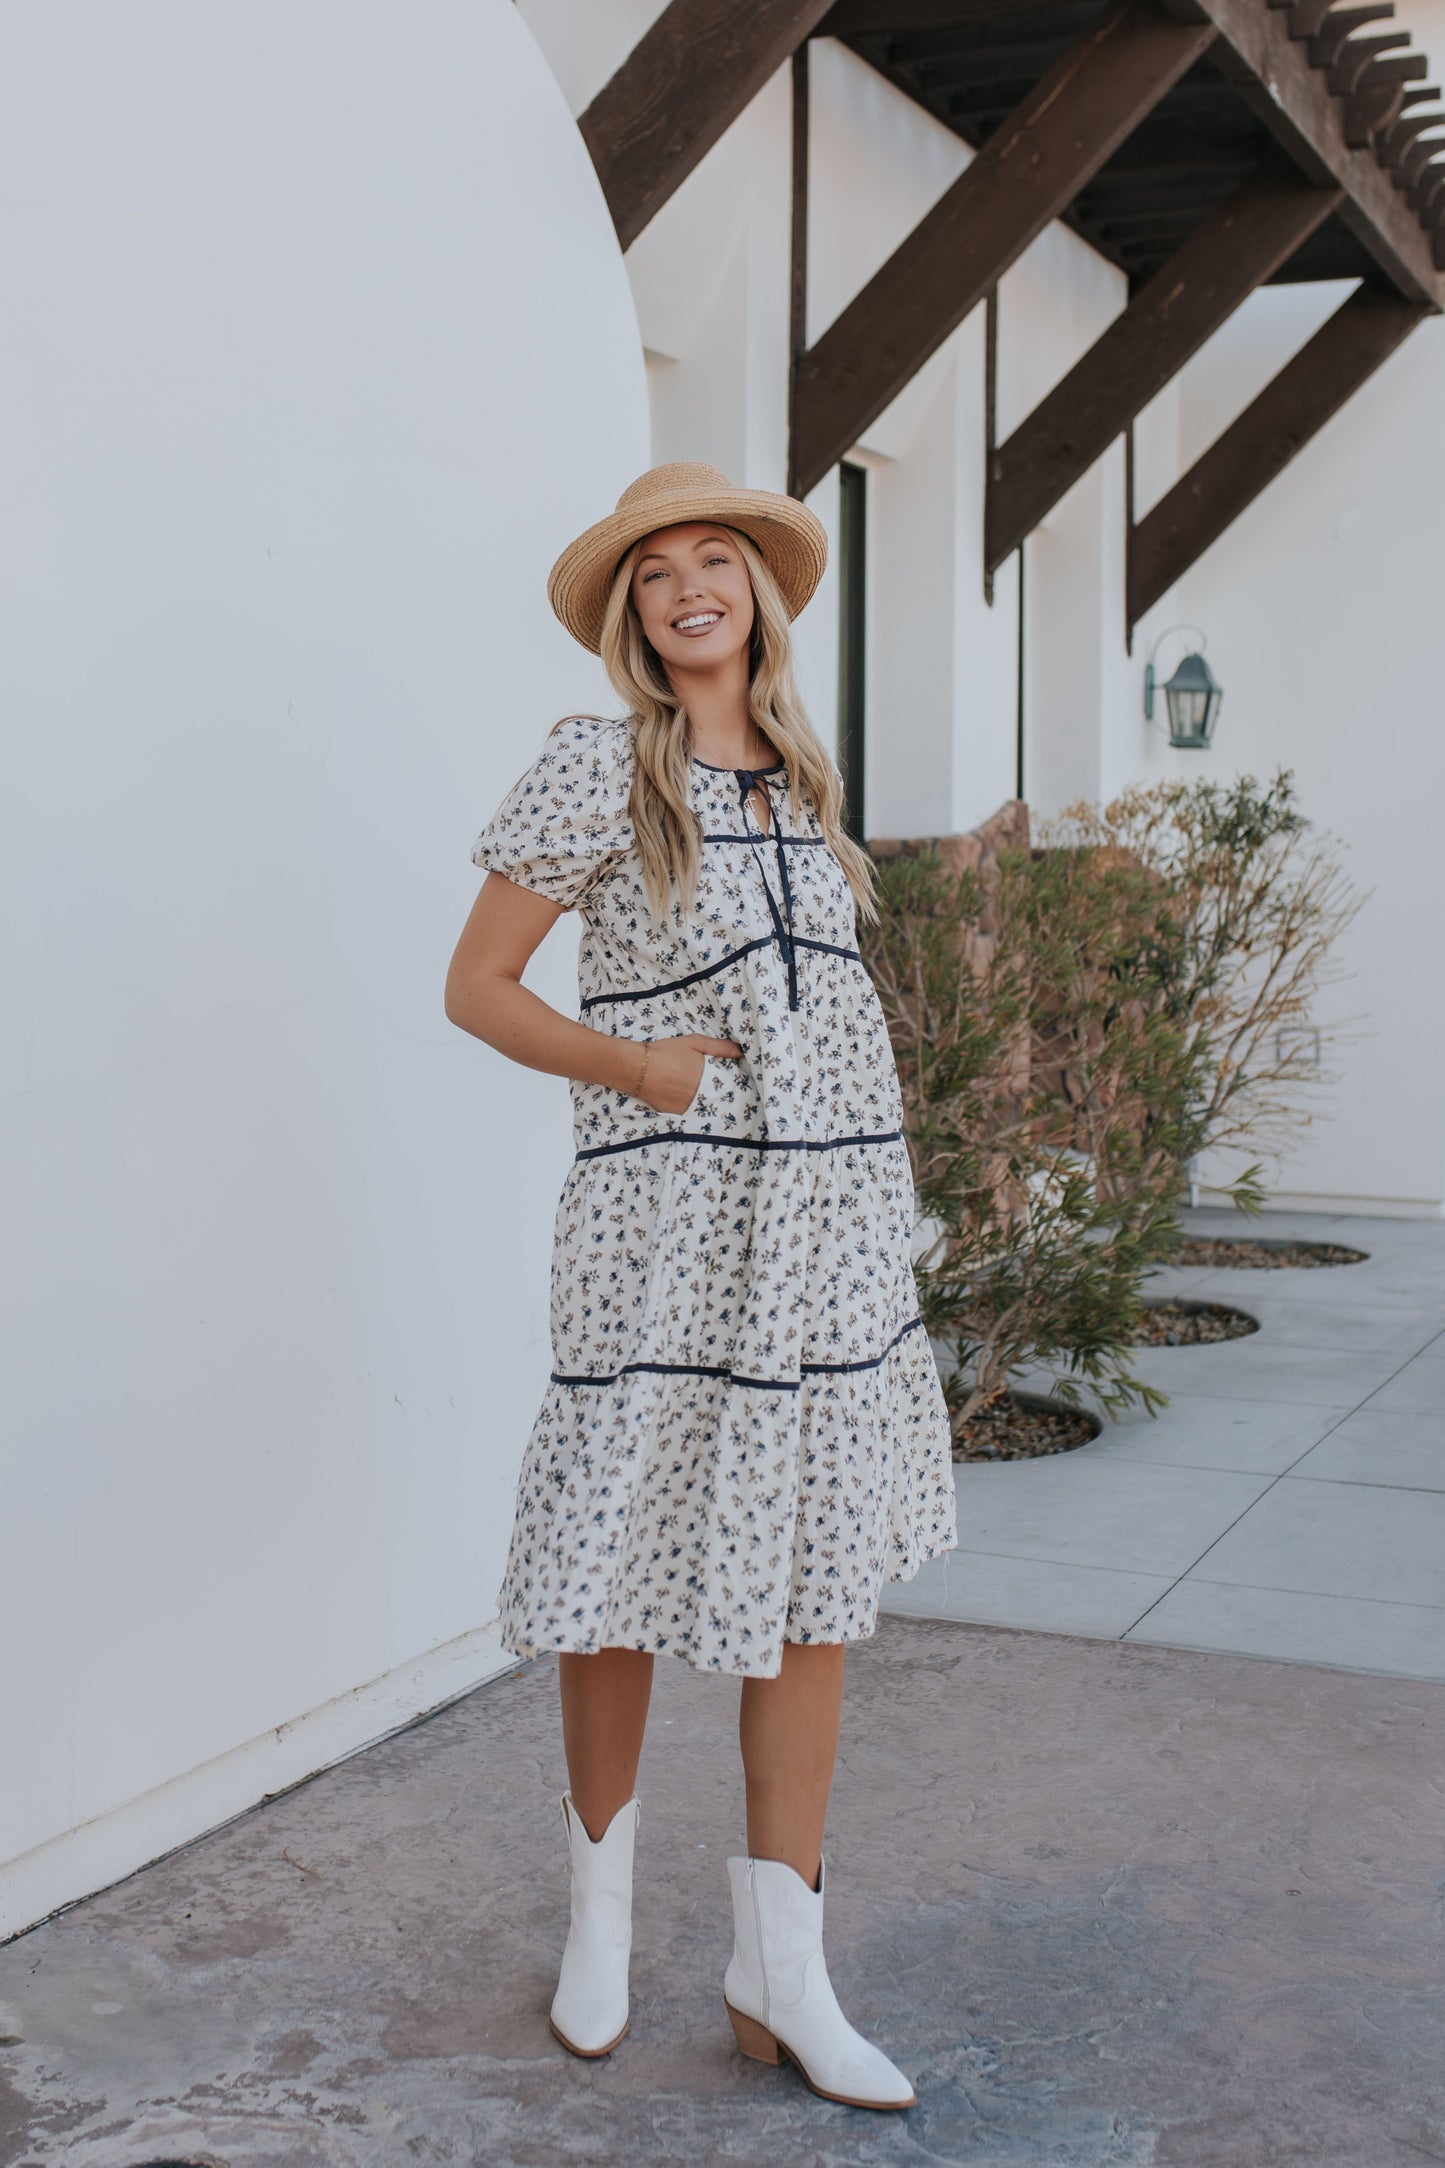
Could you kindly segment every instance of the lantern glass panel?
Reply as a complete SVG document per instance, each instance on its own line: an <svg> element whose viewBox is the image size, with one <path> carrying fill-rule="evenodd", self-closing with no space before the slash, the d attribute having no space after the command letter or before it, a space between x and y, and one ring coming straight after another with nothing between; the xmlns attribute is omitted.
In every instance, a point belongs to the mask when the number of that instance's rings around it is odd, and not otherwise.
<svg viewBox="0 0 1445 2168"><path fill-rule="evenodd" d="M1197 750L1209 746L1222 697L1222 689L1214 678L1202 656L1197 653L1186 655L1164 688L1172 744Z"/></svg>

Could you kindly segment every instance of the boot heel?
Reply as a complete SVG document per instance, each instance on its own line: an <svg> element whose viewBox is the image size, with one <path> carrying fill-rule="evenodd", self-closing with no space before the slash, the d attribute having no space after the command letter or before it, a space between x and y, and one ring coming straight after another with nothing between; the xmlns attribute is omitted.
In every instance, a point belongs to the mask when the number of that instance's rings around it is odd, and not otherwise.
<svg viewBox="0 0 1445 2168"><path fill-rule="evenodd" d="M725 2000L725 2005L740 2049L743 2054L766 2064L777 2065L782 2061L782 2051L774 2034L758 2022L735 2009Z"/></svg>

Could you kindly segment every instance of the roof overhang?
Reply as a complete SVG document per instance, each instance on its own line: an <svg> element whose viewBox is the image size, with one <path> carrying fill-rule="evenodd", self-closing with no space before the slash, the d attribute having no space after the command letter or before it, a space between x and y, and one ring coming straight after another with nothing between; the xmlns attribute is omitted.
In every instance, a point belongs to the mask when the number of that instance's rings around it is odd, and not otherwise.
<svg viewBox="0 0 1445 2168"><path fill-rule="evenodd" d="M1403 30L1387 28L1391 4L1335 6L1319 0L1157 0L1157 12L1214 33L1195 64L1141 116L1129 138L1106 158L1062 215L1134 280L1150 276L1211 209L1276 153L1309 181L1343 191L1338 215L1312 245L1275 274L1287 278L1345 277L1377 269L1396 290L1437 310L1445 305L1445 195L1426 206L1424 181L1399 169L1427 129L1445 123L1438 92L1423 86L1428 64ZM815 33L836 35L977 149L987 142L1063 55L1110 12L1097 0L835 0Z"/></svg>
<svg viewBox="0 0 1445 2168"><path fill-rule="evenodd" d="M1115 322L1004 444L990 447L986 563L997 566L1249 293L1269 281L1355 279L1356 293L1130 537L1131 624L1421 319L1445 308L1445 115L1405 32L1389 27L1393 0L857 0L672 0L580 120L625 247L790 52L795 70L790 490L805 496L849 450L1049 222L1062 218L1128 276L1128 303ZM808 39L835 36L970 144L977 155L813 344L805 346Z"/></svg>

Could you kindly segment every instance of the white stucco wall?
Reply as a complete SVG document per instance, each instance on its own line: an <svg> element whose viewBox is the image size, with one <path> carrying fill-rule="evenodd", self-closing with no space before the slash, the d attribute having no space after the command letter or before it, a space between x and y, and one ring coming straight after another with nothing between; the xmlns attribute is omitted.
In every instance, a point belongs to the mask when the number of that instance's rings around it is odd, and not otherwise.
<svg viewBox="0 0 1445 2168"><path fill-rule="evenodd" d="M1122 661L1124 630L1123 560L1124 470L1122 442L1116 442L1055 506L1024 544L1024 793L1034 810L1048 815L1076 797L1097 798L1101 783L1102 718L1116 656ZM1056 223L1040 235L1000 283L996 437L1001 445L1095 341L1128 302L1126 278L1068 228Z"/></svg>
<svg viewBox="0 0 1445 2168"><path fill-rule="evenodd" d="M519 1458L545 1376L550 1210L569 1151L565 1085L513 1069L444 1019L443 973L477 883L469 843L560 712L599 697L591 668L550 617L542 579L555 551L647 463L649 421L633 300L596 180L558 88L510 0L440 0L418 16L371 0L225 9L65 0L7 10L0 82L7 310L4 652L12 739L4 806L6 1566L0 1584L6 1778L0 1800L0 1933L92 1888L485 1675L503 1660L492 1623ZM537 982L567 1000L575 928L564 920Z"/></svg>
<svg viewBox="0 0 1445 2168"><path fill-rule="evenodd" d="M1281 1199L1430 1213L1445 1209L1445 1014L1439 1001L1433 932L1445 917L1445 742L1434 722L1441 705L1439 652L1440 564L1433 533L1445 487L1445 318L1420 326L1178 585L1175 612L1207 629L1211 662L1226 690L1210 773L1294 771L1303 810L1345 842L1352 877L1372 895L1341 951L1351 978L1327 993L1323 1017L1358 1018L1362 1036L1339 1049L1330 1110L1274 1176ZM1254 297L1213 344L1208 369L1181 382L1182 452L1193 458L1341 298L1338 290L1272 288Z"/></svg>

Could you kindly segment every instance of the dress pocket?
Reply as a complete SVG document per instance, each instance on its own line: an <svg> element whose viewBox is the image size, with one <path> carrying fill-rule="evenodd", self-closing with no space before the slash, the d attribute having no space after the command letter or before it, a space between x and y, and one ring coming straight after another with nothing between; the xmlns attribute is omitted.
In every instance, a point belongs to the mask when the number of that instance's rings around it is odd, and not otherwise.
<svg viewBox="0 0 1445 2168"><path fill-rule="evenodd" d="M694 1115L710 1090L713 1080L713 1063L715 1058L709 1055L703 1055L703 1065L698 1084L680 1119Z"/></svg>

